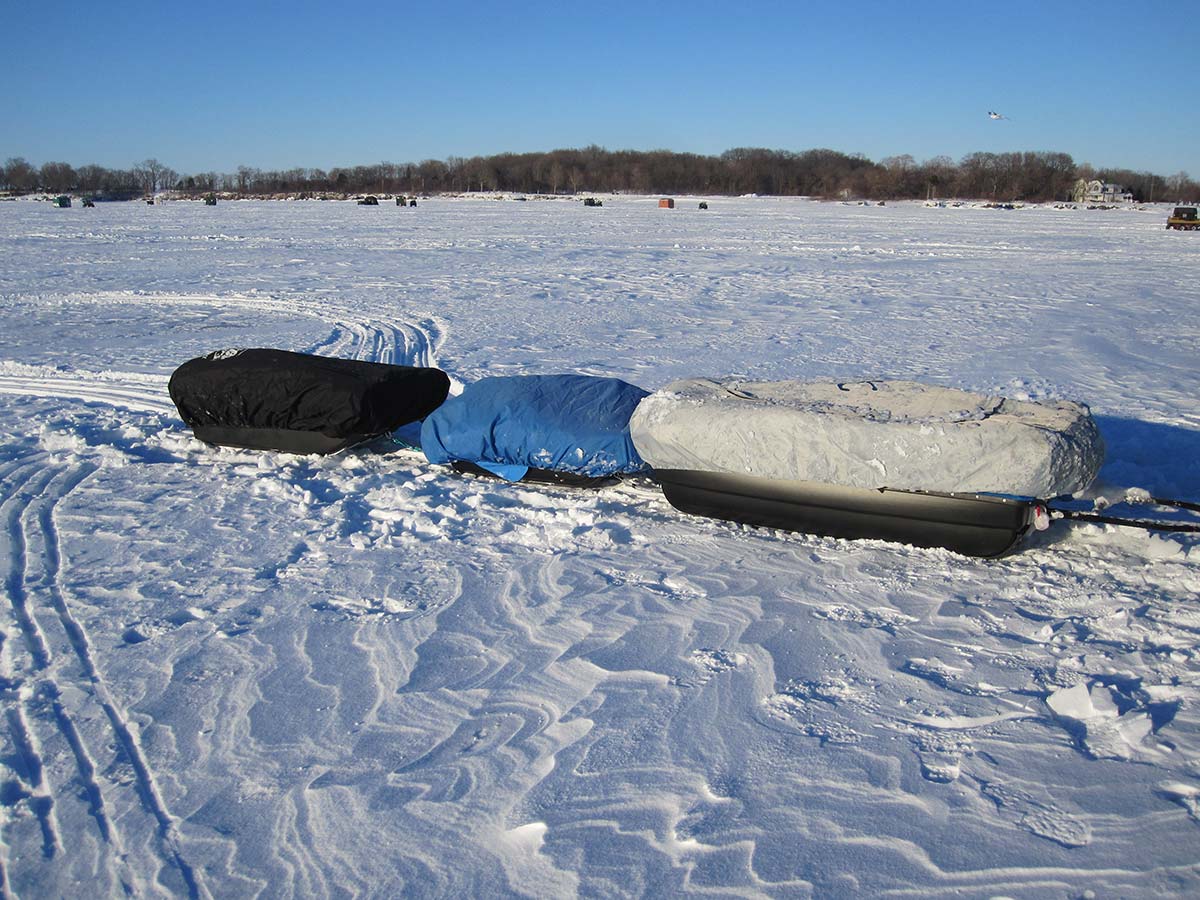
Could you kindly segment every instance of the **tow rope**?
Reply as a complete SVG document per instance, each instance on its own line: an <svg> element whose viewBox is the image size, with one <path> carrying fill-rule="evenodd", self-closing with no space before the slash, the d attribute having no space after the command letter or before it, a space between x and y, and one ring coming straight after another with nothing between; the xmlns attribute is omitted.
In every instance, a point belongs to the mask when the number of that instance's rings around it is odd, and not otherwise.
<svg viewBox="0 0 1200 900"><path fill-rule="evenodd" d="M1092 511L1071 509L1052 505L1053 501L1043 501L1039 504L1045 508L1051 520L1072 520L1139 528L1146 530L1179 533L1200 533L1200 523L1159 520L1118 516L1103 513L1112 504L1103 498L1098 498ZM1119 503L1134 505L1154 505L1200 513L1200 502L1135 495L1125 495Z"/></svg>

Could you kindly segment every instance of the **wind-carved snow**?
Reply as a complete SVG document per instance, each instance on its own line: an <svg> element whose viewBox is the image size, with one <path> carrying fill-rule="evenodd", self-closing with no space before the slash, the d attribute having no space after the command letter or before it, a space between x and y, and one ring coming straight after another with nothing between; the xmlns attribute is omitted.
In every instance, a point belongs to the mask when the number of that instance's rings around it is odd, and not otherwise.
<svg viewBox="0 0 1200 900"><path fill-rule="evenodd" d="M681 377L726 375L744 380L906 378L1020 399L1089 402L1109 450L1096 493L1109 498L1199 497L1200 418L1195 407L1195 242L1161 228L1162 209L1120 212L845 207L797 201L713 199L704 215L659 211L650 198L613 197L600 211L567 201L515 204L431 200L401 222L386 209L327 203L130 204L58 211L36 203L0 204L0 520L0 633L0 866L11 894L184 895L424 896L745 895L1185 896L1200 891L1200 742L1197 737L1200 552L1194 537L1059 524L1004 560L982 561L874 541L844 542L682 516L645 480L588 492L455 475L386 440L324 459L205 447L181 425L164 390L171 370L186 358L227 347L268 346L447 369L459 385L484 375L576 371L621 377L653 390Z"/></svg>

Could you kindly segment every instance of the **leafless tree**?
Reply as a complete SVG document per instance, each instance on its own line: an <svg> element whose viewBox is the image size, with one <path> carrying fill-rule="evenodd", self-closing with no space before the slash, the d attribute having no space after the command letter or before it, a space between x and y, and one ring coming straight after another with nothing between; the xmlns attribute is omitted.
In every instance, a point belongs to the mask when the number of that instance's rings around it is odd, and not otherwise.
<svg viewBox="0 0 1200 900"><path fill-rule="evenodd" d="M150 158L134 166L134 170L138 175L142 183L143 191L148 194L155 194L163 185L163 174L170 170L155 158Z"/></svg>
<svg viewBox="0 0 1200 900"><path fill-rule="evenodd" d="M42 165L40 172L40 180L43 188L53 193L64 193L75 189L76 175L74 168L65 162L48 162Z"/></svg>
<svg viewBox="0 0 1200 900"><path fill-rule="evenodd" d="M7 160L4 169L4 179L10 189L16 192L26 192L33 191L37 186L38 174L31 164L21 157L14 157Z"/></svg>

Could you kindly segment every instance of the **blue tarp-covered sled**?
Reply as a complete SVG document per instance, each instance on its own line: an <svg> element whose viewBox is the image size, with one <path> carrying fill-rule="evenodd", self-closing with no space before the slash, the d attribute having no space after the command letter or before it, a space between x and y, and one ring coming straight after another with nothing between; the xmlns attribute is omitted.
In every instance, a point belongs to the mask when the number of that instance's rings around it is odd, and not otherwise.
<svg viewBox="0 0 1200 900"><path fill-rule="evenodd" d="M460 471L491 474L512 481L540 481L579 486L594 486L647 469L630 437L628 420L647 391L615 378L567 374L539 376L488 377L468 385L459 396L451 398L424 420L421 431L421 448L431 463L450 464Z"/></svg>

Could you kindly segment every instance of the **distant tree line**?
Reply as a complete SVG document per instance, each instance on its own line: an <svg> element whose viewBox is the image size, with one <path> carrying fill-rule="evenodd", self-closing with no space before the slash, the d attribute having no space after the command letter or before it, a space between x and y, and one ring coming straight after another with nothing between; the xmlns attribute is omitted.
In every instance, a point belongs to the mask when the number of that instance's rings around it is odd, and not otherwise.
<svg viewBox="0 0 1200 900"><path fill-rule="evenodd" d="M183 175L152 158L124 170L50 162L36 167L20 157L10 158L0 170L0 190L11 192L83 193L109 199L128 199L168 189L190 194L217 192L247 196L303 196L372 193L413 194L489 191L553 194L608 193L814 196L825 198L909 199L954 198L1038 202L1070 199L1073 187L1080 178L1122 184L1139 202L1200 200L1200 186L1184 172L1169 177L1123 169L1099 169L1075 163L1069 154L1050 152L970 153L957 162L943 155L919 163L907 154L877 161L824 148L800 152L739 147L715 156L665 151L612 151L592 146L539 153L503 154L397 164L388 162L328 170L301 168L278 171L240 166L235 173L206 172Z"/></svg>

